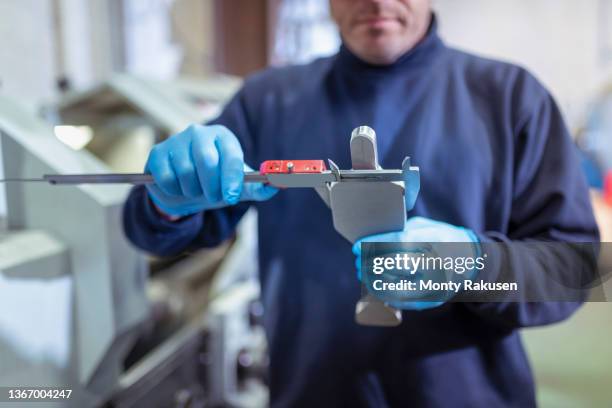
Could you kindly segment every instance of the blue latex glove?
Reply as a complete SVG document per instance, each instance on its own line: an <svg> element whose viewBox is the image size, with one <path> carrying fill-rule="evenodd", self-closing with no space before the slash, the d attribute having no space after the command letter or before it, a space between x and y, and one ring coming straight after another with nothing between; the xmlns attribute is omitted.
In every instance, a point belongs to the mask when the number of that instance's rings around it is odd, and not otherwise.
<svg viewBox="0 0 612 408"><path fill-rule="evenodd" d="M146 186L153 203L163 212L172 216L183 216L207 210L214 209L236 204L240 201L263 201L272 197L278 190L273 187L259 183L251 183L243 184L244 171L252 170L243 162L243 152L238 140L230 130L223 126L210 126L192 125L181 132L154 146L149 155L145 171L153 176L155 183Z"/></svg>
<svg viewBox="0 0 612 408"><path fill-rule="evenodd" d="M480 246L478 238L471 230L464 228L422 217L412 217L406 221L405 226L403 231L392 232L372 235L362 238L355 242L352 249L356 257L355 265L356 264L358 279L362 280L361 263L361 242L399 242L416 243L420 242L427 243L446 242L457 243L462 242L473 243L474 253L475 257L480 251ZM399 304L390 303L395 307L408 310L422 310L437 307L445 303L442 301L431 302L427 301L410 301Z"/></svg>

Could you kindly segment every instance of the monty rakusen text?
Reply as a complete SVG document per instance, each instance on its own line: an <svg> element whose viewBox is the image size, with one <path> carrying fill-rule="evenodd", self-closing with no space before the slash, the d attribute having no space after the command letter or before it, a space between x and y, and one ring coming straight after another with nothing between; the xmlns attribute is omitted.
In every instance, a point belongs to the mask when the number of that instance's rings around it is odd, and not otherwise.
<svg viewBox="0 0 612 408"><path fill-rule="evenodd" d="M385 279L374 279L370 286L376 291L439 291L459 293L461 291L518 291L518 284L514 282L488 282L481 280L467 279L464 275L467 271L470 276L477 276L485 267L486 255L475 257L447 257L418 255L405 253L397 253L391 256L376 257L372 259L372 274L381 275L386 272L394 275L392 281ZM449 272L447 281L439 281L439 279L427 279L427 271L442 271ZM415 274L419 272L418 280L404 279L396 279L402 276L410 277Z"/></svg>

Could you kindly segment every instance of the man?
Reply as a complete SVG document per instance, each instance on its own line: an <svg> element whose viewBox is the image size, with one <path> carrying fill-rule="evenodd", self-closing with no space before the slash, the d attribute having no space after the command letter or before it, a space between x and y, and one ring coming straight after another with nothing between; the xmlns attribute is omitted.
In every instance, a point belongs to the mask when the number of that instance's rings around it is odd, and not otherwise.
<svg viewBox="0 0 612 408"><path fill-rule="evenodd" d="M367 123L377 131L381 166L396 169L407 154L421 169L421 192L413 211L409 212L406 231L388 234L388 240L418 240L421 234L447 241L503 241L532 239L580 241L599 240L585 185L566 127L551 96L528 72L515 66L477 57L446 47L437 34L437 25L428 0L330 0L331 9L344 41L339 54L302 66L269 69L250 78L212 126L193 126L153 148L146 169L157 183L149 188L135 187L125 207L125 225L128 236L140 248L161 255L175 254L184 250L215 245L232 236L236 224L250 205L255 205L259 214L259 257L266 330L269 339L271 404L275 406L316 406L523 407L535 405L533 380L517 329L564 320L579 306L574 303L444 303L407 305L401 326L392 328L361 327L354 322L354 306L360 294L351 246L333 228L330 211L313 190L293 189L278 192L270 186L242 184L244 162L257 167L263 160L331 158L343 168L350 168L349 135L353 128Z"/></svg>

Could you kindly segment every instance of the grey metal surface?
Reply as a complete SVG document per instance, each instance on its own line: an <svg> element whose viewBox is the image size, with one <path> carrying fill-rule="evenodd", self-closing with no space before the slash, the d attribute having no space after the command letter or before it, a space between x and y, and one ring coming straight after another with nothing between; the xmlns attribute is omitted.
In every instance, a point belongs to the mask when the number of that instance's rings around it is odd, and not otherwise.
<svg viewBox="0 0 612 408"><path fill-rule="evenodd" d="M330 203L334 226L339 233L350 242L354 242L363 237L379 233L402 230L405 222L404 186L393 183L337 183L332 186Z"/></svg>
<svg viewBox="0 0 612 408"><path fill-rule="evenodd" d="M209 349L208 384L208 398L212 406L253 407L251 408L268 406L268 393L267 388L257 372L265 371L267 344L263 327L259 325L251 325L248 313L240 314L235 311L247 311L245 306L260 295L258 284L254 282L246 282L231 288L212 301L207 318L206 324L210 334L208 345ZM244 378L237 374L238 363L246 357L251 361L251 365L257 365L262 367Z"/></svg>
<svg viewBox="0 0 612 408"><path fill-rule="evenodd" d="M173 336L128 370L120 379L119 386L115 394L111 397L108 405L117 408L138 408L142 407L153 408L189 406L194 408L205 407L206 392L201 376L205 363L202 357L205 341L204 325L199 322L194 322L171 335Z"/></svg>
<svg viewBox="0 0 612 408"><path fill-rule="evenodd" d="M352 164L352 169L375 169L379 168L376 138L376 135L374 130L367 126L361 126L353 130L350 141L350 145Z"/></svg>

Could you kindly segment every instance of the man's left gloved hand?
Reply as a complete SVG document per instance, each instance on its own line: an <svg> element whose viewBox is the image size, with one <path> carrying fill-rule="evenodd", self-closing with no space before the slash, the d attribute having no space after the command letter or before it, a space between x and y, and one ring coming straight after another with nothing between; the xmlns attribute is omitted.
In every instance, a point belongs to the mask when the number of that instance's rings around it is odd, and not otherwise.
<svg viewBox="0 0 612 408"><path fill-rule="evenodd" d="M471 243L472 251L475 258L480 251L480 243L475 233L471 230L446 223L422 217L412 217L406 221L405 226L403 231L399 231L372 235L359 239L353 246L353 252L356 257L355 265L356 264L358 279L362 281L361 260L361 243L366 242L394 242L417 243L437 243L441 242L456 243ZM437 307L445 303L444 301L414 301L410 302L402 302L401 305L393 304L393 306L408 310L422 310Z"/></svg>

